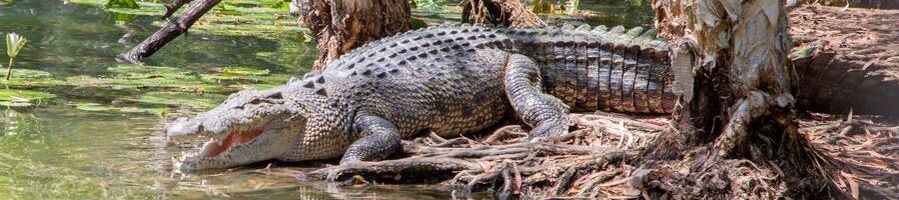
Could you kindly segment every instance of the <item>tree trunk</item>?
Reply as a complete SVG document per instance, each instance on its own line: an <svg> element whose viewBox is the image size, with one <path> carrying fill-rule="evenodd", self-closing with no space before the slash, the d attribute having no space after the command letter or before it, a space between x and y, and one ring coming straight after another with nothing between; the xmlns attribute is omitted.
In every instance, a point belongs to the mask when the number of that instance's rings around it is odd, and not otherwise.
<svg viewBox="0 0 899 200"><path fill-rule="evenodd" d="M376 39L407 31L411 28L411 12L409 3L405 0L381 0L377 1L359 0L294 0L294 4L298 9L303 24L308 27L317 38L320 57L315 62L313 69L323 69L331 61L348 52L354 48Z"/></svg>
<svg viewBox="0 0 899 200"><path fill-rule="evenodd" d="M488 22L493 24L517 28L530 27L543 27L547 25L535 14L529 10L517 0L465 0L461 2L463 9L461 18L463 23L483 23Z"/></svg>
<svg viewBox="0 0 899 200"><path fill-rule="evenodd" d="M669 41L676 88L681 98L675 113L675 130L658 138L657 144L647 150L646 159L653 160L662 158L662 162L648 162L648 168L658 168L648 176L659 179L662 183L684 183L701 191L697 196L687 196L738 198L739 179L727 172L747 161L753 163L759 174L771 173L780 177L778 184L786 188L784 195L800 197L841 195L829 179L833 174L825 158L815 153L804 137L798 134L794 111L795 74L786 57L791 48L788 17L780 1L770 0L731 1L727 0L655 0L653 4L657 27ZM667 175L663 169L681 165L688 172L678 176ZM670 195L671 187L657 186L651 195ZM674 164L666 161L680 160Z"/></svg>

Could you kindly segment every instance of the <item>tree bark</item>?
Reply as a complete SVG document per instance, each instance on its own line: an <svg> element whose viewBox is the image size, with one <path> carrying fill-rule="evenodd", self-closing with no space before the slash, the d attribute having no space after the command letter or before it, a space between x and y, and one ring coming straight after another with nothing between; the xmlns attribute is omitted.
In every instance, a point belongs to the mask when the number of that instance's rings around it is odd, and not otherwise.
<svg viewBox="0 0 899 200"><path fill-rule="evenodd" d="M301 16L301 22L310 29L317 38L317 47L320 56L315 62L313 69L323 69L331 61L348 52L354 48L376 39L411 30L411 9L409 3L405 0L381 0L377 1L359 0L294 0L294 4Z"/></svg>
<svg viewBox="0 0 899 200"><path fill-rule="evenodd" d="M710 174L706 171L731 160L747 160L755 163L762 170L774 168L783 174L784 185L791 193L786 195L802 197L841 195L827 178L833 175L826 164L827 159L814 153L806 140L798 134L794 111L795 73L787 58L792 46L790 38L788 17L779 0L751 0L741 1L719 0L654 0L653 5L657 25L662 36L669 40L676 88L681 98L675 113L675 130L658 138L657 144L647 150L646 159L688 160L690 172L685 175L698 187L710 187L707 183L695 182ZM675 179L662 174L653 174L661 179ZM649 168L658 167L658 162L648 162ZM725 179L721 181L737 181Z"/></svg>

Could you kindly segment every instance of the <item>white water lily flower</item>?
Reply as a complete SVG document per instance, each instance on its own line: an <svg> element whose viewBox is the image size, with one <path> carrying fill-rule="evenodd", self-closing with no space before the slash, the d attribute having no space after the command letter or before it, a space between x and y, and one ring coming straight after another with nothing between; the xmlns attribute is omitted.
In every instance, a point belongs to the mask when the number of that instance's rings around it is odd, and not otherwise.
<svg viewBox="0 0 899 200"><path fill-rule="evenodd" d="M7 53L10 58L15 58L19 52L24 46L27 39L15 33L9 33L6 38L7 46Z"/></svg>

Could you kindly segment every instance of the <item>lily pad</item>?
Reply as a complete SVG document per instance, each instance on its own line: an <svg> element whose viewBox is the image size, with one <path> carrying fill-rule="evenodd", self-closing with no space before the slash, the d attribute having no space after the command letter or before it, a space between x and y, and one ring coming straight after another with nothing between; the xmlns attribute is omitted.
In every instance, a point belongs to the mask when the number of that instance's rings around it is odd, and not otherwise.
<svg viewBox="0 0 899 200"><path fill-rule="evenodd" d="M213 74L207 74L201 75L204 80L217 82L224 80L247 80L253 82L258 82L262 78L269 74L269 70L265 69L260 69L241 67L227 67L223 68L221 73Z"/></svg>
<svg viewBox="0 0 899 200"><path fill-rule="evenodd" d="M106 9L111 9L115 8L124 9L139 9L140 7L135 0L108 0L104 7Z"/></svg>
<svg viewBox="0 0 899 200"><path fill-rule="evenodd" d="M143 66L131 65L122 65L119 66L107 68L107 70L116 74L125 76L122 78L137 78L164 77L185 77L189 76L194 73L185 69L170 67Z"/></svg>
<svg viewBox="0 0 899 200"><path fill-rule="evenodd" d="M100 87L116 89L127 89L150 88L163 88L182 89L192 91L204 91L208 89L214 89L221 88L221 86L206 84L199 80L186 80L161 77L141 79L113 78L101 78L86 76L74 76L66 79L66 84L79 87Z"/></svg>
<svg viewBox="0 0 899 200"><path fill-rule="evenodd" d="M56 97L56 95L48 93L43 92L31 91L27 90L5 89L0 89L0 101L10 101L23 99L30 100L37 100L48 99Z"/></svg>
<svg viewBox="0 0 899 200"><path fill-rule="evenodd" d="M226 98L226 96L221 94L201 94L185 92L148 92L136 98L130 98L127 100L148 104L171 105L181 105L196 108L210 108L216 106Z"/></svg>
<svg viewBox="0 0 899 200"><path fill-rule="evenodd" d="M51 74L45 71L24 69L13 69L12 76L10 80L5 80L5 72L0 77L0 81L7 86L17 86L34 87L55 86L62 85L65 83L62 81L57 79L53 79Z"/></svg>
<svg viewBox="0 0 899 200"><path fill-rule="evenodd" d="M37 70L23 69L13 69L12 71L12 75L11 79L20 78L51 78L52 76L49 72ZM5 80L6 74L7 73L2 73L1 75L0 73L0 78L4 78ZM5 70L2 72L6 72Z"/></svg>
<svg viewBox="0 0 899 200"><path fill-rule="evenodd" d="M0 89L0 105L14 107L24 107L31 106L38 101L53 98L57 96L49 93L33 91L26 90L4 89Z"/></svg>
<svg viewBox="0 0 899 200"><path fill-rule="evenodd" d="M269 70L265 69L248 68L244 67L225 67L222 74L224 76L233 76L237 75L252 76L259 76L266 75L270 73Z"/></svg>
<svg viewBox="0 0 899 200"><path fill-rule="evenodd" d="M168 108L149 108L127 107L120 107L105 105L97 103L93 103L87 102L89 103L78 103L72 104L77 109L86 111L101 112L115 111L129 113L145 113L150 114L163 115L167 112Z"/></svg>

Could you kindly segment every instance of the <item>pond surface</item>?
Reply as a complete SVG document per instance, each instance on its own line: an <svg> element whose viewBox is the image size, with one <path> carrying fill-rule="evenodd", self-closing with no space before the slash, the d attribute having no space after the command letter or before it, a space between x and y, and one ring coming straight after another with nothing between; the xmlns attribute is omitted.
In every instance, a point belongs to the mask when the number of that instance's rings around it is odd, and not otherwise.
<svg viewBox="0 0 899 200"><path fill-rule="evenodd" d="M232 197L252 199L284 198L319 199L371 198L378 199L445 199L453 197L451 192L431 186L385 186L354 188L339 188L327 183L299 181L290 174L311 169L297 166L265 169L265 165L187 175L172 172L172 157L180 157L182 150L196 148L194 144L169 142L159 131L165 120L155 114L120 112L105 110L75 109L71 102L98 102L112 104L123 101L117 98L95 96L128 94L142 90L92 90L85 87L53 87L37 88L61 96L35 109L0 109L0 199L86 199L185 198ZM0 34L15 32L28 38L27 46L17 60L16 67L45 71L58 79L79 76L99 76L110 73L110 68L122 65L116 57L156 30L157 16L130 16L127 22L117 21L101 8L65 2L61 0L17 0L0 7ZM262 37L190 33L171 43L144 64L153 66L168 67L201 72L218 70L223 67L237 67L268 70L271 74L300 75L308 70L316 56L311 43ZM585 19L590 23L638 25L648 23L645 5L631 5L627 11ZM599 11L623 6L619 4L608 7L583 2L583 7ZM178 105L164 105L171 110L183 109ZM152 105L144 102L129 105L141 107ZM5 64L6 57L4 52L1 57ZM77 95L72 93L98 93Z"/></svg>

